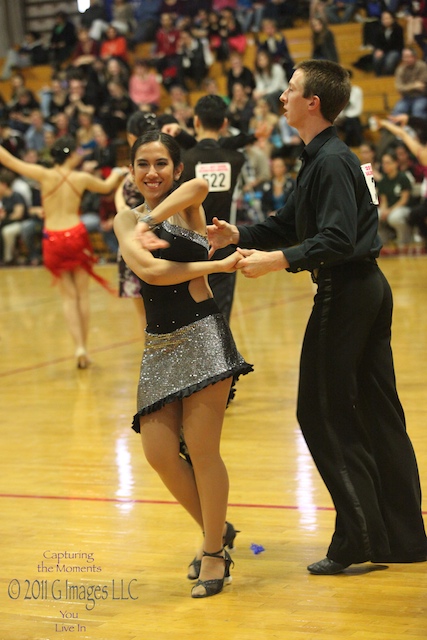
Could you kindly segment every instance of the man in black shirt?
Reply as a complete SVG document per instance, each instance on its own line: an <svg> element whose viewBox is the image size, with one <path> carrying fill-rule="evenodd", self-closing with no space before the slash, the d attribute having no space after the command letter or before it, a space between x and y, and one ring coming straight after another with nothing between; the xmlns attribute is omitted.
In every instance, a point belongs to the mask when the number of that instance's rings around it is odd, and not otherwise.
<svg viewBox="0 0 427 640"><path fill-rule="evenodd" d="M195 146L183 153L184 169L181 178L181 182L197 177L203 177L209 181L209 192L203 204L208 225L212 223L212 218L219 215L229 222L233 195L239 175L245 160L244 155L236 150L223 148L219 142L220 132L226 124L226 104L220 96L210 95L201 97L195 106L194 126L198 142ZM222 273L209 276L209 283L212 289L216 302L229 323L236 280L236 273ZM215 255L215 259L220 259L231 253L232 249L223 249Z"/></svg>
<svg viewBox="0 0 427 640"><path fill-rule="evenodd" d="M336 528L325 558L308 566L310 573L321 575L337 574L353 563L372 562L417 562L427 560L427 542L421 510L421 492L415 455L406 431L404 413L397 394L391 347L392 295L389 285L376 262L381 246L377 233L378 224L377 199L369 166L360 167L358 159L338 137L332 124L350 97L349 75L341 66L329 61L309 60L298 65L288 87L280 97L288 123L297 129L306 146L302 154L302 165L293 193L278 214L252 227L238 227L216 219L208 232L213 249L231 244L263 250L239 249L243 257L238 266L247 277L257 277L278 269L294 273L309 270L318 288L302 348L297 414L302 431L316 465L331 495L336 511Z"/></svg>

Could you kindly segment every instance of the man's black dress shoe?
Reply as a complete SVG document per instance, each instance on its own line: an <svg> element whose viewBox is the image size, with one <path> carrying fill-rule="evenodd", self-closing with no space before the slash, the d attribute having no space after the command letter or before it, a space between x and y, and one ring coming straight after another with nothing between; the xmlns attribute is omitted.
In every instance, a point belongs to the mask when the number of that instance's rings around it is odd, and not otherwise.
<svg viewBox="0 0 427 640"><path fill-rule="evenodd" d="M308 566L307 568L310 573L317 575L333 575L338 574L344 571L349 565L343 565L332 560L327 557L319 561Z"/></svg>

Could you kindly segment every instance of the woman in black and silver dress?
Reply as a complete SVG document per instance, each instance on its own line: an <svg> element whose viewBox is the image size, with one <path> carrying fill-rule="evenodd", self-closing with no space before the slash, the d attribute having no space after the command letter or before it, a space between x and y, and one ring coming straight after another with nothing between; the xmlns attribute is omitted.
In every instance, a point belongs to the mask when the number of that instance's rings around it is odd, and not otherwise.
<svg viewBox="0 0 427 640"><path fill-rule="evenodd" d="M131 170L136 184L144 197L144 204L118 213L115 219L115 230L125 262L142 281L142 296L146 307L147 324L138 390L137 411L133 424L134 430L141 433L143 448L148 461L174 496L198 523L204 533L203 550L190 566L195 572L188 577L198 579L191 593L192 597L203 598L220 592L224 584L230 580L230 556L224 548L224 532L228 495L228 475L220 454L220 438L225 409L232 384L239 376L252 370L237 350L229 328L213 299L207 280L209 273L233 271L240 257L236 253L220 261L209 261L205 218L202 204L208 192L208 183L199 177L184 183L173 191L174 183L179 180L183 168L178 144L171 136L152 130L136 140L131 153ZM179 454L181 429L191 458L191 464Z"/></svg>

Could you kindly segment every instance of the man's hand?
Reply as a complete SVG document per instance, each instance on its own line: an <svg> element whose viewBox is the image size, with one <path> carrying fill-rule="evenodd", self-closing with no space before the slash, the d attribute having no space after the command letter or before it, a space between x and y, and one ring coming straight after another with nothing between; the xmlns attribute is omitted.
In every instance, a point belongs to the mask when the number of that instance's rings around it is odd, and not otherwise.
<svg viewBox="0 0 427 640"><path fill-rule="evenodd" d="M162 126L162 132L172 136L172 137L176 137L182 131L181 126L177 123L169 123Z"/></svg>
<svg viewBox="0 0 427 640"><path fill-rule="evenodd" d="M153 251L159 249L166 248L170 246L168 242L161 239L153 233L145 222L138 222L135 228L135 237L138 241L141 247L149 251Z"/></svg>
<svg viewBox="0 0 427 640"><path fill-rule="evenodd" d="M256 278L273 271L277 271L289 267L289 264L281 251L265 252L252 249L250 250L237 248L238 253L243 257L237 265L237 269L241 270L244 276L250 278Z"/></svg>
<svg viewBox="0 0 427 640"><path fill-rule="evenodd" d="M239 268L238 264L242 259L241 254L237 251L223 259L216 261L221 267L221 272L226 273L233 273Z"/></svg>
<svg viewBox="0 0 427 640"><path fill-rule="evenodd" d="M240 236L239 232L236 226L229 223L223 220L219 220L215 216L212 220L213 225L208 225L207 228L208 239L210 246L209 257L212 257L216 250L223 248L231 244L237 244Z"/></svg>

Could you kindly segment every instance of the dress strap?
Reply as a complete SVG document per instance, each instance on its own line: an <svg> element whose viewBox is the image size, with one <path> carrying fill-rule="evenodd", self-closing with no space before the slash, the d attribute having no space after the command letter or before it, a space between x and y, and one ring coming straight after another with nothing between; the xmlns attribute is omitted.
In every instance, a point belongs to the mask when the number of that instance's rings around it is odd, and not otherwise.
<svg viewBox="0 0 427 640"><path fill-rule="evenodd" d="M67 183L72 189L75 193L77 195L80 197L80 193L73 184L68 178L69 174L68 175L64 175L59 169L55 169L55 170L61 177L62 178L60 182L49 192L42 197L44 201L52 195L65 183Z"/></svg>

